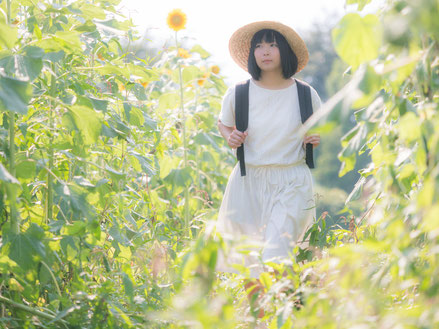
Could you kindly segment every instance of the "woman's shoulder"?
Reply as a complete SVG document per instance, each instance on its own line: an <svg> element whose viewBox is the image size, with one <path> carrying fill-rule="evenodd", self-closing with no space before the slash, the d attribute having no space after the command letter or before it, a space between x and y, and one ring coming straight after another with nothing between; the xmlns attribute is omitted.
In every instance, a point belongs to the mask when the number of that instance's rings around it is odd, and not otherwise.
<svg viewBox="0 0 439 329"><path fill-rule="evenodd" d="M295 78L298 82L303 84L309 87L311 92L311 96L313 108L314 111L318 110L321 106L321 99L316 89L310 84L302 80Z"/></svg>
<svg viewBox="0 0 439 329"><path fill-rule="evenodd" d="M234 101L235 95L235 91L237 86L242 84L246 84L245 83L250 80L245 80L238 82L229 86L225 93L223 97L225 99L229 99Z"/></svg>

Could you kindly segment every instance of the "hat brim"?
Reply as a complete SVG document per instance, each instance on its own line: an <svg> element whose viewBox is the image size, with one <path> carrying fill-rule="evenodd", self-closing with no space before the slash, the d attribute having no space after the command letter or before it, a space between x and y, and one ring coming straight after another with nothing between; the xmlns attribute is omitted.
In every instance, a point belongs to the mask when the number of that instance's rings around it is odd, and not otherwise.
<svg viewBox="0 0 439 329"><path fill-rule="evenodd" d="M232 59L242 68L246 71L248 71L248 59L250 50L251 40L255 33L263 29L271 29L280 33L284 36L298 60L298 67L296 73L301 71L306 65L309 59L308 51L305 43L301 37L290 27L278 22L272 21L260 21L245 25L234 32L229 41L229 49Z"/></svg>

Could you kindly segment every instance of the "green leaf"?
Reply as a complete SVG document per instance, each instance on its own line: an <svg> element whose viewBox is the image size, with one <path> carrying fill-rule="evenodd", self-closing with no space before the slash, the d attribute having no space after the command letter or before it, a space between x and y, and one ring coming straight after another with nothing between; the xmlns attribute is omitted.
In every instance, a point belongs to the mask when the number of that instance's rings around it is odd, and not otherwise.
<svg viewBox="0 0 439 329"><path fill-rule="evenodd" d="M134 78L141 78L142 82L147 82L151 81L156 80L160 77L156 71L157 70L149 69L147 68L142 65L132 63L128 63L124 69L126 71Z"/></svg>
<svg viewBox="0 0 439 329"><path fill-rule="evenodd" d="M134 287L133 283L130 278L126 273L123 273L122 275L122 279L126 295L128 296L131 301L133 301L134 295Z"/></svg>
<svg viewBox="0 0 439 329"><path fill-rule="evenodd" d="M34 177L36 173L36 165L35 161L27 160L26 160L16 164L16 174L17 178L29 179L34 178Z"/></svg>
<svg viewBox="0 0 439 329"><path fill-rule="evenodd" d="M355 70L361 64L367 61L374 59L378 56L379 50L381 43L381 30L379 21L377 16L370 14L363 17L355 13L351 13L344 16L338 24L332 31L332 38L335 49L339 56Z"/></svg>
<svg viewBox="0 0 439 329"><path fill-rule="evenodd" d="M194 142L201 145L212 145L216 150L220 151L220 147L218 145L212 138L208 133L198 133L194 138Z"/></svg>
<svg viewBox="0 0 439 329"><path fill-rule="evenodd" d="M155 174L155 172L151 165L151 160L144 156L138 153L134 152L130 152L130 154L134 156L139 162L141 167L144 172L151 176Z"/></svg>
<svg viewBox="0 0 439 329"><path fill-rule="evenodd" d="M106 14L104 10L104 9L94 5L86 3L83 3L80 7L79 5L79 10L81 10L83 14L83 17L93 19L104 19L106 18Z"/></svg>
<svg viewBox="0 0 439 329"><path fill-rule="evenodd" d="M24 49L24 54L25 52L26 56L37 59L37 58L40 59L44 57L45 55L45 54L44 50L38 47L32 46L26 46Z"/></svg>
<svg viewBox="0 0 439 329"><path fill-rule="evenodd" d="M87 201L87 195L86 190L82 189L81 187L74 184L66 185L68 184L59 184L59 183L54 186L54 204L58 204L60 211L58 218L62 219L81 220L87 219L92 220L96 217L96 213L94 209Z"/></svg>
<svg viewBox="0 0 439 329"><path fill-rule="evenodd" d="M345 202L345 204L347 204L352 201L357 200L360 198L363 188L364 185L366 181L366 178L364 177L360 177L360 178L355 185L353 190L352 191L349 195Z"/></svg>
<svg viewBox="0 0 439 329"><path fill-rule="evenodd" d="M112 226L108 232L111 237L120 244L124 246L128 246L132 245L132 244L125 234L123 234L117 226Z"/></svg>
<svg viewBox="0 0 439 329"><path fill-rule="evenodd" d="M62 234L65 235L72 236L76 236L80 237L85 235L84 234L86 233L86 222L80 221L76 221L72 224L66 225L63 226Z"/></svg>
<svg viewBox="0 0 439 329"><path fill-rule="evenodd" d="M185 84L189 83L201 76L201 72L199 68L195 66L189 66L185 68L184 68L182 72L182 77L184 85Z"/></svg>
<svg viewBox="0 0 439 329"><path fill-rule="evenodd" d="M179 104L180 98L178 94L176 93L169 93L165 94L162 94L159 99L159 106L157 110L162 111L166 109L176 109Z"/></svg>
<svg viewBox="0 0 439 329"><path fill-rule="evenodd" d="M102 127L101 117L102 117L100 113L93 110L85 106L75 105L69 108L72 117L76 127L81 133L85 144L89 145L94 143L98 140Z"/></svg>
<svg viewBox="0 0 439 329"><path fill-rule="evenodd" d="M367 4L371 2L371 0L346 0L346 5L358 4L358 9L356 10L360 11L363 10L363 9Z"/></svg>
<svg viewBox="0 0 439 329"><path fill-rule="evenodd" d="M33 222L25 233L16 234L8 236L8 241L10 241L9 257L24 269L28 270L35 267L35 263L40 259L44 259L46 255L45 247L41 240L44 238L44 230Z"/></svg>
<svg viewBox="0 0 439 329"><path fill-rule="evenodd" d="M0 46L8 49L12 49L17 41L18 39L18 32L17 28L9 26L4 19L4 15L0 15Z"/></svg>
<svg viewBox="0 0 439 329"><path fill-rule="evenodd" d="M367 66L365 73L358 87L361 92L362 96L360 98L356 99L353 105L354 108L360 108L368 106L376 97L377 92L381 89L382 85L381 75L380 77L371 66Z"/></svg>
<svg viewBox="0 0 439 329"><path fill-rule="evenodd" d="M58 62L62 60L66 54L63 50L58 50L60 51L50 52L46 52L44 56L44 60L54 63Z"/></svg>
<svg viewBox="0 0 439 329"><path fill-rule="evenodd" d="M343 150L337 155L342 163L339 174L340 177L352 170L355 166L357 153L363 146L367 136L367 128L365 124L359 124L349 131L342 139Z"/></svg>
<svg viewBox="0 0 439 329"><path fill-rule="evenodd" d="M78 185L87 188L95 188L96 186L92 184L89 180L81 176L75 176L73 179Z"/></svg>
<svg viewBox="0 0 439 329"><path fill-rule="evenodd" d="M61 44L64 49L69 50L75 51L76 50L82 50L82 43L80 40L80 32L74 31L58 31L53 37L53 39Z"/></svg>
<svg viewBox="0 0 439 329"><path fill-rule="evenodd" d="M132 106L130 113L129 119L129 123L138 127L142 127L145 121L143 114L143 113L140 109L133 107Z"/></svg>
<svg viewBox="0 0 439 329"><path fill-rule="evenodd" d="M110 20L100 21L96 21L94 22L98 25L102 25L108 27L114 28L119 30L126 31L130 29L131 25L130 21L121 22L116 20L117 19L108 19Z"/></svg>
<svg viewBox="0 0 439 329"><path fill-rule="evenodd" d="M194 52L199 53L202 59L205 59L211 56L212 55L199 45L195 45L190 51L190 52Z"/></svg>
<svg viewBox="0 0 439 329"><path fill-rule="evenodd" d="M90 20L89 20L84 23L84 24L80 25L74 29L77 31L82 32L92 32L96 30L96 25Z"/></svg>
<svg viewBox="0 0 439 329"><path fill-rule="evenodd" d="M188 187L192 181L192 178L190 174L191 172L191 168L187 167L188 168L178 169L174 169L166 176L164 180L168 182L174 186L183 187Z"/></svg>
<svg viewBox="0 0 439 329"><path fill-rule="evenodd" d="M6 182L6 183L10 183L20 185L19 181L9 173L7 169L0 163L0 180Z"/></svg>
<svg viewBox="0 0 439 329"><path fill-rule="evenodd" d="M66 256L68 261L72 261L77 258L78 252L78 242L79 238L74 236L64 236L61 241L60 244L63 251Z"/></svg>
<svg viewBox="0 0 439 329"><path fill-rule="evenodd" d="M41 56L39 57L35 57L19 55L14 55L12 56L5 57L0 60L0 67L2 67L4 71L4 75L22 81L33 81L40 74L43 64ZM38 52L31 50L31 55L36 55ZM41 48L33 47L39 49Z"/></svg>
<svg viewBox="0 0 439 329"><path fill-rule="evenodd" d="M87 96L90 100L94 109L105 112L107 111L108 101L109 100L99 99L91 96Z"/></svg>
<svg viewBox="0 0 439 329"><path fill-rule="evenodd" d="M264 272L260 274L260 280L263 285L263 286L267 288L267 290L271 290L270 289L272 285L272 280L270 274L266 272Z"/></svg>
<svg viewBox="0 0 439 329"><path fill-rule="evenodd" d="M400 119L396 126L398 130L399 137L408 143L419 140L421 136L421 128L420 119L415 113L411 112L406 112Z"/></svg>
<svg viewBox="0 0 439 329"><path fill-rule="evenodd" d="M0 73L0 110L7 110L22 114L27 114L27 109L28 103L32 95L32 89L29 83L24 81L5 76Z"/></svg>
<svg viewBox="0 0 439 329"><path fill-rule="evenodd" d="M115 65L107 64L106 65L94 68L95 71L103 75L119 75L124 77L127 79L129 79L129 72L123 68L120 67Z"/></svg>
<svg viewBox="0 0 439 329"><path fill-rule="evenodd" d="M148 99L147 98L145 91L145 88L141 85L137 83L135 83L133 87L134 94L138 100L144 101Z"/></svg>
<svg viewBox="0 0 439 329"><path fill-rule="evenodd" d="M57 34L51 35L36 42L35 45L43 49L47 52L58 52L63 50L68 53L75 52L82 52L82 43L79 39L81 32L77 31L59 31L55 33Z"/></svg>

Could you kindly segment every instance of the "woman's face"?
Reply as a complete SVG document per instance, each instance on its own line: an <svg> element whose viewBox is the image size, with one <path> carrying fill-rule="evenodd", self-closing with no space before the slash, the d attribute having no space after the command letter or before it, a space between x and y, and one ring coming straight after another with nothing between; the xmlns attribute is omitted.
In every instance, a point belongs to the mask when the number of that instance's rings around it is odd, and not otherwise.
<svg viewBox="0 0 439 329"><path fill-rule="evenodd" d="M263 73L265 70L266 72L271 71L277 71L281 72L281 65L280 54L278 46L276 42L277 41L269 42L262 41L256 45L254 52L256 63Z"/></svg>

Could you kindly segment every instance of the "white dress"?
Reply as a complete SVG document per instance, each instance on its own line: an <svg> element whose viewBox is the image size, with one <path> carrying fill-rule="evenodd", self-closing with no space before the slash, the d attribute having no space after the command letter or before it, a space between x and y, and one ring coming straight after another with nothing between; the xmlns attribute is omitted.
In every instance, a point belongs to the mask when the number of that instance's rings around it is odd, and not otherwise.
<svg viewBox="0 0 439 329"><path fill-rule="evenodd" d="M244 143L244 148L246 167L246 176L241 176L238 162L231 172L218 215L216 228L226 243L226 254L219 252L216 271L238 273L235 263L249 269L250 277L257 278L264 269L263 263L269 261L279 263L291 254L297 242L301 240L307 228L315 219L315 205L311 172L305 162L305 151L303 147L303 137L299 137L298 130L302 127L296 82L286 88L275 90L263 88L255 84L251 78L249 89L249 112L248 135ZM231 127L235 126L235 86L228 89L223 99L221 112L219 118L224 125ZM320 108L321 102L315 89L311 88L312 101L314 112Z"/></svg>

